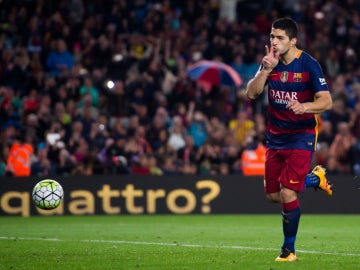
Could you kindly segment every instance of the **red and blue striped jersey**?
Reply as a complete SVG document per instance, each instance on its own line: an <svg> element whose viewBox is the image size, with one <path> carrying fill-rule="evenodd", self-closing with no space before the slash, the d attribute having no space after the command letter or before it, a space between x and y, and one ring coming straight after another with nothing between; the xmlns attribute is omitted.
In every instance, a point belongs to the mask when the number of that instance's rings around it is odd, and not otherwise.
<svg viewBox="0 0 360 270"><path fill-rule="evenodd" d="M322 91L329 91L320 65L314 58L304 51L299 50L295 59L290 63L286 65L280 61L268 76L267 82L268 86L268 97L269 103L268 107L267 140L266 144L269 148L276 149L294 149L315 150L318 132L318 122L315 114L311 113L296 115L290 110L286 108L289 98L298 100L300 103L313 101L317 92Z"/></svg>

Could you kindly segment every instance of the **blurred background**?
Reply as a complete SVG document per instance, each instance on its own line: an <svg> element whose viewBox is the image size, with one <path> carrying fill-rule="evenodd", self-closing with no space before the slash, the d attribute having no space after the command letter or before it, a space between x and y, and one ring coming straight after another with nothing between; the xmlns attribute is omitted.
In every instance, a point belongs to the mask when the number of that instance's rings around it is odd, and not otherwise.
<svg viewBox="0 0 360 270"><path fill-rule="evenodd" d="M317 149L313 162L325 166L330 174L360 175L360 71L359 58L360 26L360 2L352 0L336 1L331 0L253 1L220 0L198 1L92 0L32 1L2 0L0 6L0 176L51 176L132 174L137 175L261 175L262 171L248 172L244 166L247 151L258 151L261 158L266 118L266 92L256 102L249 102L244 93L247 81L256 73L264 53L264 45L269 43L270 24L276 18L290 16L299 23L298 47L314 56L321 64L334 101L333 109L319 116L320 130ZM241 79L241 84L231 85L200 81L188 75L189 67L201 60L209 60L231 66Z"/></svg>

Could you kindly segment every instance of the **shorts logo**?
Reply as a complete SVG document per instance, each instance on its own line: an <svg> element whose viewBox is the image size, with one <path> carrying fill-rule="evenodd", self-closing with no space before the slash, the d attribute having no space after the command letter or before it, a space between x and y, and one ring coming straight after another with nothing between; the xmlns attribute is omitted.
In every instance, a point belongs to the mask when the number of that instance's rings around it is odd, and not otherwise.
<svg viewBox="0 0 360 270"><path fill-rule="evenodd" d="M301 183L299 181L295 181L291 179L290 182L290 184L296 184Z"/></svg>
<svg viewBox="0 0 360 270"><path fill-rule="evenodd" d="M286 81L287 83L288 77L288 73L289 72L286 71L282 72L280 78L281 82L285 83Z"/></svg>

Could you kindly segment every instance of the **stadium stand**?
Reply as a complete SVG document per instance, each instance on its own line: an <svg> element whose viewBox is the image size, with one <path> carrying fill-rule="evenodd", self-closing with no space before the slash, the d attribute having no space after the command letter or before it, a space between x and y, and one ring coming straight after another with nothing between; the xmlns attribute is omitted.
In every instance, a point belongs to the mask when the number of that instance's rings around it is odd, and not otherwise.
<svg viewBox="0 0 360 270"><path fill-rule="evenodd" d="M291 1L292 6L280 1L238 1L235 21L220 17L220 1L177 1L73 0L51 1L14 1L1 1L0 26L0 149L0 174L12 175L7 162L18 135L35 150L31 155L31 175L44 176L52 175L145 174L198 174L202 175L229 174L242 174L241 155L255 140L263 140L263 127L267 117L263 114L266 103L264 98L251 103L244 96L244 85L256 71L262 56L272 20L281 16L292 16L300 25L299 47L315 56L321 64L332 92L335 109L321 115L320 146L314 157L314 162L324 165L332 173L359 174L360 105L360 71L358 50L360 39L360 4L356 1ZM223 86L206 89L186 76L186 67L199 59L219 60L235 68L244 81L242 87L234 88ZM352 136L340 158L330 154L343 131L342 123L347 123L347 136ZM249 124L246 131L232 128L237 115L241 115Z"/></svg>

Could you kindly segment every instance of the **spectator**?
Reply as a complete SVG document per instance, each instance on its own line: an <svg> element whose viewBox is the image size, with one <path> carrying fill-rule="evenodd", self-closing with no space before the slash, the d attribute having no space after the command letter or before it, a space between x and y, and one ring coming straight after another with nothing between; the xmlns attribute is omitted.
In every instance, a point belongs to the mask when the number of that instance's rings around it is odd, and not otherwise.
<svg viewBox="0 0 360 270"><path fill-rule="evenodd" d="M31 174L32 176L45 177L56 175L56 170L55 166L52 161L48 158L47 152L47 148L45 143L39 143L38 146L36 153L36 159L32 161L31 166Z"/></svg>
<svg viewBox="0 0 360 270"><path fill-rule="evenodd" d="M99 109L94 106L93 107L92 97L90 93L86 93L83 97L77 104L77 108L76 113L79 117L84 119L93 120L97 118L99 114Z"/></svg>
<svg viewBox="0 0 360 270"><path fill-rule="evenodd" d="M52 124L53 120L50 109L50 104L49 106L46 102L47 96L43 96L43 98L39 106L39 108L36 115L37 115L38 123L37 129L39 138L44 141L45 139L45 135L49 130Z"/></svg>
<svg viewBox="0 0 360 270"><path fill-rule="evenodd" d="M325 61L327 75L328 75L330 79L334 79L336 76L340 71L340 67L339 52L334 48L332 48L329 52L329 54L326 60Z"/></svg>
<svg viewBox="0 0 360 270"><path fill-rule="evenodd" d="M141 104L137 105L135 110L138 117L139 124L145 127L146 127L147 130L149 126L151 121L149 115L148 107L144 104Z"/></svg>
<svg viewBox="0 0 360 270"><path fill-rule="evenodd" d="M100 117L104 118L104 116L100 116L98 120L91 123L90 133L86 136L84 136L90 145L90 149L98 151L104 147L106 141L110 136L106 123L102 122Z"/></svg>
<svg viewBox="0 0 360 270"><path fill-rule="evenodd" d="M237 114L237 117L229 122L229 128L231 131L238 145L242 148L246 147L251 141L252 143L252 137L254 134L254 128L255 124L252 120L248 119L248 116L246 111L239 110Z"/></svg>
<svg viewBox="0 0 360 270"><path fill-rule="evenodd" d="M159 130L157 134L157 137L150 141L151 142L151 146L153 150L156 154L161 155L167 152L168 146L169 137L169 133L167 129L165 128L163 128Z"/></svg>
<svg viewBox="0 0 360 270"><path fill-rule="evenodd" d="M80 96L83 97L85 96L83 95L89 94L91 97L91 106L96 107L94 108L99 108L99 93L98 88L97 90L93 84L93 81L91 77L90 76L86 76L84 79L84 83L83 84L80 88Z"/></svg>
<svg viewBox="0 0 360 270"><path fill-rule="evenodd" d="M193 136L194 140L194 145L197 147L201 147L205 142L208 138L208 129L209 129L207 117L199 110L198 110L194 112L194 115L189 125L188 132L189 134Z"/></svg>
<svg viewBox="0 0 360 270"><path fill-rule="evenodd" d="M328 116L328 121L330 121L333 128L335 135L338 131L338 127L339 123L344 122L349 122L350 118L350 116L346 109L346 105L344 99L340 97L334 97L333 102L333 108L330 112Z"/></svg>
<svg viewBox="0 0 360 270"><path fill-rule="evenodd" d="M166 175L171 175L178 174L179 171L175 164L175 160L176 160L175 156L171 154L167 154L167 155L163 157L162 162L161 168L165 176Z"/></svg>
<svg viewBox="0 0 360 270"><path fill-rule="evenodd" d="M147 128L148 131L146 135L148 141L149 141L153 148L155 150L160 147L159 140L159 134L161 130L166 129L167 129L166 124L159 115L155 115L152 120L152 121L151 125Z"/></svg>
<svg viewBox="0 0 360 270"><path fill-rule="evenodd" d="M200 146L197 152L196 157L196 161L198 165L199 163L199 173L203 175L207 175L214 174L216 171L218 166L221 162L221 156L219 147L215 145L210 144L209 142L205 142L204 145Z"/></svg>
<svg viewBox="0 0 360 270"><path fill-rule="evenodd" d="M186 175L194 175L198 174L198 172L197 167L195 163L187 162L185 162L182 167L181 170L181 174Z"/></svg>
<svg viewBox="0 0 360 270"><path fill-rule="evenodd" d="M210 118L209 124L209 128L210 132L209 133L209 141L211 141L213 143L220 145L222 144L225 137L226 131L226 126L220 120L217 116L214 116Z"/></svg>
<svg viewBox="0 0 360 270"><path fill-rule="evenodd" d="M326 120L322 122L322 128L319 133L318 140L319 143L323 143L329 146L330 146L333 141L334 137L333 127L331 122L327 120Z"/></svg>
<svg viewBox="0 0 360 270"><path fill-rule="evenodd" d="M22 177L31 175L31 159L34 152L32 145L24 141L24 137L19 135L15 137L15 138L10 148L9 154L7 158L7 165L6 169L7 175L15 176L17 177L21 176Z"/></svg>
<svg viewBox="0 0 360 270"><path fill-rule="evenodd" d="M189 126L189 113L187 113L186 106L183 102L179 102L175 104L174 116L178 116L180 117L185 128L188 128ZM188 105L190 106L189 107L195 104L193 103ZM190 112L190 109L189 110Z"/></svg>
<svg viewBox="0 0 360 270"><path fill-rule="evenodd" d="M347 174L351 172L351 151L353 147L356 143L356 139L351 132L349 124L346 122L339 122L337 130L339 130L330 146L329 153L329 158L327 164L327 168L329 172L334 173L347 173Z"/></svg>
<svg viewBox="0 0 360 270"><path fill-rule="evenodd" d="M111 46L110 42L106 36L106 35L103 34L98 37L96 44L92 47L92 53L93 57L92 62L92 67L96 68L105 69L109 64L111 60L112 55Z"/></svg>
<svg viewBox="0 0 360 270"><path fill-rule="evenodd" d="M17 93L14 89L1 86L0 87L0 125L2 128L6 128L8 126L14 126L20 128L22 127L21 111L22 103Z"/></svg>
<svg viewBox="0 0 360 270"><path fill-rule="evenodd" d="M195 163L196 159L196 154L197 156L198 149L194 144L194 140L192 136L188 134L189 135L185 135L185 145L179 149L178 148L177 155L178 159L187 164L191 163Z"/></svg>
<svg viewBox="0 0 360 270"><path fill-rule="evenodd" d="M128 113L128 95L125 90L123 81L119 80L118 80L114 82L114 87L109 89L105 92L105 96L107 96L107 101L108 111L111 117L117 118L120 117L125 117Z"/></svg>
<svg viewBox="0 0 360 270"><path fill-rule="evenodd" d="M26 119L24 123L27 128L25 132L24 130L25 135L27 138L31 138L28 142L34 145L42 141L42 140L39 135L38 130L38 119L36 115L34 114L29 114Z"/></svg>
<svg viewBox="0 0 360 270"><path fill-rule="evenodd" d="M149 160L146 154L140 154L137 158L133 160L133 164L131 169L131 173L134 174L148 175L151 173L150 168Z"/></svg>
<svg viewBox="0 0 360 270"><path fill-rule="evenodd" d="M261 176L264 175L265 169L265 159L266 149L262 142L257 141L259 142L255 142L250 146L252 147L248 147L242 152L241 159L241 168L243 175L257 175Z"/></svg>
<svg viewBox="0 0 360 270"><path fill-rule="evenodd" d="M19 92L22 96L28 93L27 89L27 85L29 81L30 61L27 51L24 49L19 48L18 52L16 52L14 56L13 61L8 64L5 73L7 85L8 86Z"/></svg>
<svg viewBox="0 0 360 270"><path fill-rule="evenodd" d="M175 116L173 119L173 123L169 133L168 145L175 151L177 151L185 146L185 129L183 126L182 120L179 116Z"/></svg>
<svg viewBox="0 0 360 270"><path fill-rule="evenodd" d="M64 104L60 102L56 102L58 103L55 103L54 116L55 120L58 121L65 127L69 125L70 125L71 121L71 117L70 115L66 113L66 110Z"/></svg>
<svg viewBox="0 0 360 270"><path fill-rule="evenodd" d="M152 150L150 145L146 138L146 128L143 126L139 125L136 129L134 138L137 145L138 151L141 153L151 153Z"/></svg>
<svg viewBox="0 0 360 270"><path fill-rule="evenodd" d="M162 169L158 166L157 162L158 162L155 156L153 155L149 155L148 158L150 174L153 175L159 175L157 176L163 175L163 173Z"/></svg>
<svg viewBox="0 0 360 270"><path fill-rule="evenodd" d="M231 65L238 73L243 80L243 85L246 85L249 80L254 76L258 68L258 64L254 55L253 58L252 58L248 56L244 58L243 54L238 53L240 54L235 55L234 58L233 63L232 61ZM255 47L257 46L253 45L251 46ZM245 60L249 61L247 62L243 61Z"/></svg>
<svg viewBox="0 0 360 270"><path fill-rule="evenodd" d="M115 140L111 139L106 144L105 154L106 156L106 164L108 168L108 172L112 174L127 174L130 172L127 168L129 161L128 161L125 149L126 142L127 144L126 136L124 135L118 134L120 135L115 136Z"/></svg>
<svg viewBox="0 0 360 270"><path fill-rule="evenodd" d="M38 109L38 107L40 103L40 98L36 89L31 89L29 93L29 95L24 97L22 102L23 108L22 106L23 117L25 117L29 114L31 113L35 113Z"/></svg>
<svg viewBox="0 0 360 270"><path fill-rule="evenodd" d="M85 164L85 160L86 160L89 154L89 145L85 139L83 138L85 137L80 137L80 138L75 145L73 151L72 156L75 161L75 164L77 164L81 163Z"/></svg>
<svg viewBox="0 0 360 270"><path fill-rule="evenodd" d="M64 75L66 75L71 69L74 65L74 62L73 57L70 51L68 51L67 46L64 40L65 39L60 38L59 39L54 41L53 49L50 52L47 57L46 64L47 67L50 73L51 74L55 76Z"/></svg>

